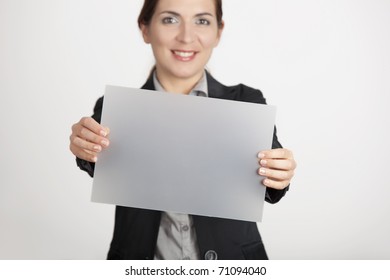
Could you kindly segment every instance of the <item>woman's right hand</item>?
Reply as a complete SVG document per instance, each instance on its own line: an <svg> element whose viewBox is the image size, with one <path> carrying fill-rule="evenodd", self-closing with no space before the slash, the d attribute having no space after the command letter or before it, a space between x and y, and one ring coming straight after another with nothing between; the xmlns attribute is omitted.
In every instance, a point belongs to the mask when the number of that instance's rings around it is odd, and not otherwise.
<svg viewBox="0 0 390 280"><path fill-rule="evenodd" d="M84 160L91 162L96 162L98 158L98 154L105 148L109 147L109 141L108 137L109 133L109 128L104 127L97 122L91 117L83 117L79 122L75 123L72 127L72 133L70 136L70 149L73 154L77 157Z"/></svg>

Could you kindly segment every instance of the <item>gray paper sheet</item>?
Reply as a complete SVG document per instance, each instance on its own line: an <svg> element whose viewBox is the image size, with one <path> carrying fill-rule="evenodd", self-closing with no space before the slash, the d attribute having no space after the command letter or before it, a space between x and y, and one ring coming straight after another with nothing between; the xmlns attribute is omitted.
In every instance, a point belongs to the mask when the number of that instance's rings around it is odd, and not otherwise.
<svg viewBox="0 0 390 280"><path fill-rule="evenodd" d="M104 99L102 119L101 124L110 127L110 147L102 152L95 167L92 195L92 201L117 205L190 214L251 221L261 221L265 194L265 188L261 183L263 178L256 173L259 167L257 153L262 150L271 148L276 110L274 106L251 103L183 95L113 86L107 86Z"/></svg>

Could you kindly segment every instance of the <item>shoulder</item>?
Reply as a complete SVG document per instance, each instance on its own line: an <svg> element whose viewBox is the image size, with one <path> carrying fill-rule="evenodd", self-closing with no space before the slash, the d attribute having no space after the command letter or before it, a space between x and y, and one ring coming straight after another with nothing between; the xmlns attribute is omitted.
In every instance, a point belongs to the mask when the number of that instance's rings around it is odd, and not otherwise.
<svg viewBox="0 0 390 280"><path fill-rule="evenodd" d="M218 81L207 72L207 77L209 93L210 97L248 102L266 104L266 101L261 91L258 89L253 88L241 83L237 85L229 86L224 85Z"/></svg>
<svg viewBox="0 0 390 280"><path fill-rule="evenodd" d="M244 84L240 84L232 87L237 87L242 101L250 102L254 102L259 103L266 104L266 101L264 97L262 92L258 89L253 88L248 86Z"/></svg>

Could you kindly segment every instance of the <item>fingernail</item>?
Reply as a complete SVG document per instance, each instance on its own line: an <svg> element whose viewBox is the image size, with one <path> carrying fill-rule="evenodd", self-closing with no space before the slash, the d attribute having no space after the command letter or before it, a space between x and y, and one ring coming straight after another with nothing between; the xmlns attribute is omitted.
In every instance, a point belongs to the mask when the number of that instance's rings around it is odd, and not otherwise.
<svg viewBox="0 0 390 280"><path fill-rule="evenodd" d="M101 147L97 145L93 147L94 150L100 152L101 151Z"/></svg>
<svg viewBox="0 0 390 280"><path fill-rule="evenodd" d="M260 161L260 163L262 166L266 166L267 162L267 161L263 159L263 160Z"/></svg>
<svg viewBox="0 0 390 280"><path fill-rule="evenodd" d="M269 182L268 178L267 180L266 178L263 182L264 185L268 186Z"/></svg>
<svg viewBox="0 0 390 280"><path fill-rule="evenodd" d="M264 168L260 168L259 173L262 175L266 174L266 170Z"/></svg>
<svg viewBox="0 0 390 280"><path fill-rule="evenodd" d="M106 147L109 146L109 142L107 140L103 140L102 139L101 144Z"/></svg>
<svg viewBox="0 0 390 280"><path fill-rule="evenodd" d="M92 162L97 162L97 157L96 156L92 158Z"/></svg>
<svg viewBox="0 0 390 280"><path fill-rule="evenodd" d="M107 132L103 130L101 130L100 133L101 136L106 137L107 136Z"/></svg>
<svg viewBox="0 0 390 280"><path fill-rule="evenodd" d="M261 153L258 154L258 158L264 158L265 157L264 153L259 152Z"/></svg>

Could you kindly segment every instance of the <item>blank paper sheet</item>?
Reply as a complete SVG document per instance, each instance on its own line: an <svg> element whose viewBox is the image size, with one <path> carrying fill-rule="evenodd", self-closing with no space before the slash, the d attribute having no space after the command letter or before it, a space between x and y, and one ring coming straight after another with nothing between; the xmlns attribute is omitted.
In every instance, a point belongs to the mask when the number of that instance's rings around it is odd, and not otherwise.
<svg viewBox="0 0 390 280"><path fill-rule="evenodd" d="M110 128L110 147L102 152L95 167L92 195L92 201L132 207L190 214L251 221L261 221L265 194L265 188L261 182L263 178L256 173L259 167L257 154L260 150L271 149L276 111L274 106L251 103L176 94L113 86L106 86L101 124Z"/></svg>

